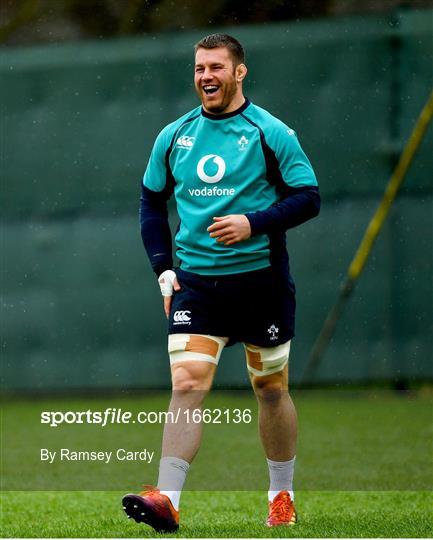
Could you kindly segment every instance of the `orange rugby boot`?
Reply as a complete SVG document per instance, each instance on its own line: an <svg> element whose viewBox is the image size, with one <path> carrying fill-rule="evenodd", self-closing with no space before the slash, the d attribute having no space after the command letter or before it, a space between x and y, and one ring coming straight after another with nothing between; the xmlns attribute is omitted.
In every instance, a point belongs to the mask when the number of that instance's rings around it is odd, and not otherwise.
<svg viewBox="0 0 433 540"><path fill-rule="evenodd" d="M282 491L274 498L273 502L269 502L269 513L265 524L269 527L282 526L293 526L297 521L296 511L288 491Z"/></svg>
<svg viewBox="0 0 433 540"><path fill-rule="evenodd" d="M139 493L138 495L132 494L125 495L122 500L123 508L128 517L133 519L138 523L145 523L151 526L158 532L175 532L179 526L179 512L175 510L169 498L165 495L161 494L159 490L151 486L145 486L145 491Z"/></svg>

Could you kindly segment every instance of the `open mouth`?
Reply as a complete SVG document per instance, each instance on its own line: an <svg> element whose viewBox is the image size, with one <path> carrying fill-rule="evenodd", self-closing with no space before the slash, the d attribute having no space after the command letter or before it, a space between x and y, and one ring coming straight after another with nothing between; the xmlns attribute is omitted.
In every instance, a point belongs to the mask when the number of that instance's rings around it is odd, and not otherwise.
<svg viewBox="0 0 433 540"><path fill-rule="evenodd" d="M206 95L212 95L216 93L218 91L219 87L216 85L205 85L207 86L203 86L203 91L204 91Z"/></svg>

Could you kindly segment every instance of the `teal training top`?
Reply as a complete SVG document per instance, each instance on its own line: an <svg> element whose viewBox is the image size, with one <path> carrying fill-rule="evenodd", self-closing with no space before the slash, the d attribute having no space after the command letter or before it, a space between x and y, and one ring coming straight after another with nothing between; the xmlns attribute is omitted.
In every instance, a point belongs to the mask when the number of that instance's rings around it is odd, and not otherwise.
<svg viewBox="0 0 433 540"><path fill-rule="evenodd" d="M200 274L214 275L231 274L261 269L271 265L272 239L272 221L278 222L278 201L285 200L311 186L317 192L317 181L311 165L300 145L295 131L265 110L246 100L243 106L234 112L221 115L212 115L198 107L164 128L157 137L143 179L144 190L152 195L165 194L166 199L174 191L180 223L175 236L176 252L182 269ZM252 225L252 238L227 247L210 237L207 228L214 222L213 217L229 214L246 214ZM284 230L313 216L309 215L284 225Z"/></svg>

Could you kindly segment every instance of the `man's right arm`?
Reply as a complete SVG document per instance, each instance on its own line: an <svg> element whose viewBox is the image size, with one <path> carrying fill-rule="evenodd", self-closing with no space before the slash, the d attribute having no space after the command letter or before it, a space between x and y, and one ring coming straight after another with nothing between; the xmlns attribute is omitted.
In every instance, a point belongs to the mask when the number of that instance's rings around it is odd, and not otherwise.
<svg viewBox="0 0 433 540"><path fill-rule="evenodd" d="M164 192L156 192L142 185L139 214L141 234L142 240L153 270L158 277L166 270L171 269L173 265L171 233L168 220L167 201L167 194Z"/></svg>
<svg viewBox="0 0 433 540"><path fill-rule="evenodd" d="M174 189L174 180L168 162L170 142L167 127L159 135L153 148L143 179L141 191L139 216L142 241L153 269L158 278L158 282L164 299L164 310L168 318L170 312L173 292L181 289L172 269L173 265L171 232L169 227L167 203Z"/></svg>
<svg viewBox="0 0 433 540"><path fill-rule="evenodd" d="M168 220L167 202L172 194L174 186L174 180L168 165L168 151L170 144L170 131L165 127L158 136L153 147L142 182L141 191L139 216L142 241L153 269L158 277L166 270L171 269L173 265L171 233Z"/></svg>

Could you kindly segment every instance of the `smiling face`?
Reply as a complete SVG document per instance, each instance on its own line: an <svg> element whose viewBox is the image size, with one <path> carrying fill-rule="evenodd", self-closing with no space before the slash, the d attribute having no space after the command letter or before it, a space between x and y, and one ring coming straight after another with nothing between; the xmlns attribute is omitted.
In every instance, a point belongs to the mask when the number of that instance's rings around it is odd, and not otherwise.
<svg viewBox="0 0 433 540"><path fill-rule="evenodd" d="M194 81L196 90L202 102L203 108L208 112L212 114L221 114L234 111L242 105L245 99L242 92L242 83L247 71L245 65L241 64L234 66L233 59L229 51L226 47L211 48L213 49L198 48L195 61L195 72Z"/></svg>

